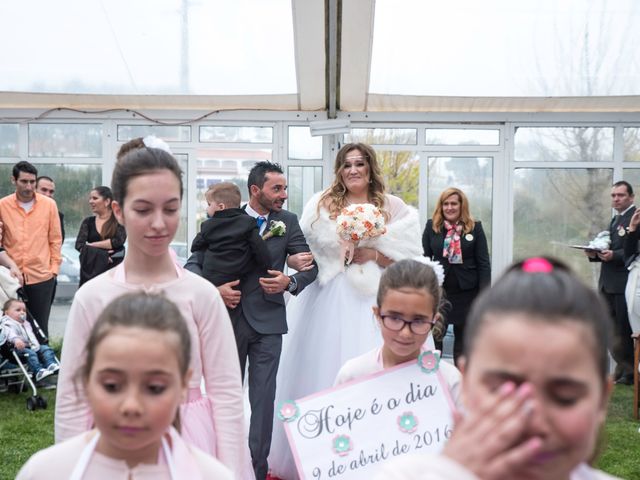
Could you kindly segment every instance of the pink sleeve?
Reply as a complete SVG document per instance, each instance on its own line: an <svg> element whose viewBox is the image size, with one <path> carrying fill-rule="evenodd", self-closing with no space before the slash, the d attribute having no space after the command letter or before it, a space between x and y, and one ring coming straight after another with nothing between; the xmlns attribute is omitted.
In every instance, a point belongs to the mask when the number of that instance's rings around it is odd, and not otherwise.
<svg viewBox="0 0 640 480"><path fill-rule="evenodd" d="M76 295L71 307L66 326L61 357L61 368L59 372L55 410L55 441L58 443L90 429L93 421L88 404L83 396L77 396L82 390L82 386L74 383L76 372L84 363L84 347L90 331L91 317L78 297L83 292L79 291Z"/></svg>
<svg viewBox="0 0 640 480"><path fill-rule="evenodd" d="M207 292L210 302L199 302L199 309L197 313L200 317L199 328L201 359L207 395L210 399L212 404L217 446L217 458L235 473L236 478L240 478L240 474L243 469L243 459L245 442L242 387L238 354L234 334L226 308L217 290L213 287Z"/></svg>

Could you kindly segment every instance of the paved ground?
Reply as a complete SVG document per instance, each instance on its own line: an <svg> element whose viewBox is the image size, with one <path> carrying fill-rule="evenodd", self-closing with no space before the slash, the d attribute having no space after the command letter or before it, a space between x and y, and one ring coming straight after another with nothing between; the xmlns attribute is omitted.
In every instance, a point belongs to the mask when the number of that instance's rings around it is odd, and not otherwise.
<svg viewBox="0 0 640 480"><path fill-rule="evenodd" d="M49 322L49 330L51 338L63 337L66 323L71 303L54 303L51 312Z"/></svg>

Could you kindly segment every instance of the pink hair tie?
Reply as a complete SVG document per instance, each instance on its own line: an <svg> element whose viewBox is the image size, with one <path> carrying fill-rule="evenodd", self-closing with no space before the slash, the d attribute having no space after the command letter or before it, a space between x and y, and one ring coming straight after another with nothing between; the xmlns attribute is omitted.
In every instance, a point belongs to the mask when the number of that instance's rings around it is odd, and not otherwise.
<svg viewBox="0 0 640 480"><path fill-rule="evenodd" d="M527 259L523 262L522 267L522 271L529 273L551 273L553 270L553 266L547 259L539 257L535 257Z"/></svg>

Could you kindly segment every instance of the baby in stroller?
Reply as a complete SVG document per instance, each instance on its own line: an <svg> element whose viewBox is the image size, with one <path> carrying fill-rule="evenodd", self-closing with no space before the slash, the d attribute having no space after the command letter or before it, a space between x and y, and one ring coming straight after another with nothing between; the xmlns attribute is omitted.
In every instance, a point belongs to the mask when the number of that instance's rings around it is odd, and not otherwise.
<svg viewBox="0 0 640 480"><path fill-rule="evenodd" d="M27 320L27 313L25 303L21 300L12 298L5 302L3 309L4 314L0 320L0 327L6 335L8 342L13 345L18 352L26 355L28 365L35 377L36 382L39 382L45 378L57 372L60 368L53 349L48 346L39 342L35 334L31 325Z"/></svg>

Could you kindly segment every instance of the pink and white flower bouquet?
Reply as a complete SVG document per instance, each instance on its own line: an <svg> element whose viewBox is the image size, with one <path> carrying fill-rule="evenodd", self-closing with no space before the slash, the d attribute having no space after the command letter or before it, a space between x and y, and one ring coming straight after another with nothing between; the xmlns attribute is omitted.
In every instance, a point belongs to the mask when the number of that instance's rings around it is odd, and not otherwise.
<svg viewBox="0 0 640 480"><path fill-rule="evenodd" d="M352 261L355 248L361 240L370 239L377 237L386 233L385 221L384 217L378 208L373 205L368 203L362 204L352 204L342 209L341 214L336 218L337 226L337 232L345 248L345 264L348 265Z"/></svg>

